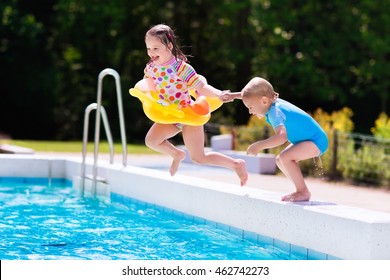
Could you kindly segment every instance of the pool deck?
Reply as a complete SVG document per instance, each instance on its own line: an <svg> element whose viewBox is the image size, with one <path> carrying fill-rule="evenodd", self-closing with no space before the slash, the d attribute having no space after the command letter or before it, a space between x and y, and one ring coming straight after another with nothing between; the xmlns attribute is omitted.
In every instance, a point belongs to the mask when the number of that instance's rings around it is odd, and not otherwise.
<svg viewBox="0 0 390 280"><path fill-rule="evenodd" d="M331 182L325 181L319 178L306 178L306 182L312 194L311 201L325 201L331 203L390 213L390 190L371 187L355 186L340 182ZM185 175L218 181L233 184L237 183L237 188L241 188L239 184L239 180L235 173L228 169L218 167L206 166L202 166L183 162L179 168L177 174ZM249 173L249 178L246 187L259 189L273 192L280 193L280 196L290 193L295 190L292 184L283 174L275 175L269 175ZM127 164L137 166L168 171L171 161L169 156L151 154L139 155L129 154L127 157ZM41 155L59 157L81 158L81 153L35 153ZM99 154L99 161L109 161L109 154ZM122 163L122 155L116 154L114 163ZM91 159L92 155L87 155L88 159Z"/></svg>

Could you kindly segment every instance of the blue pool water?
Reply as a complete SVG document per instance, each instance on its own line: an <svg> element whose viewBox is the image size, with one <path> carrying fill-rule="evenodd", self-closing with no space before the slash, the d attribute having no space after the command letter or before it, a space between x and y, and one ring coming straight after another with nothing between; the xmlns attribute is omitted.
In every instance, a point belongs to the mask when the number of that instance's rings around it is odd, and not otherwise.
<svg viewBox="0 0 390 280"><path fill-rule="evenodd" d="M79 196L73 189L70 182L62 179L54 179L49 182L45 179L0 178L0 259L5 260L22 259L26 260L53 259L138 260L249 260L297 259L297 257L267 244L258 245L226 231L182 217L178 217L167 211L118 196L112 196L110 201Z"/></svg>

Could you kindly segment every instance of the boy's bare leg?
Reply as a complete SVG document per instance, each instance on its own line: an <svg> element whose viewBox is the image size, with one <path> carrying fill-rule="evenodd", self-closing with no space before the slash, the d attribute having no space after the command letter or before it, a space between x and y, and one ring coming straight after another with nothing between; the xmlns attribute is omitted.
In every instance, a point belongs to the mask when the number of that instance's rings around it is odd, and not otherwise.
<svg viewBox="0 0 390 280"><path fill-rule="evenodd" d="M308 159L317 156L320 152L316 145L310 141L306 141L297 144L288 146L285 150L281 152L278 156L276 161L278 166L282 171L293 183L296 189L296 191L290 194L286 195L282 197L282 201L306 201L310 200L311 194L305 182L300 168L298 162L302 160Z"/></svg>
<svg viewBox="0 0 390 280"><path fill-rule="evenodd" d="M167 154L171 156L173 160L170 168L170 173L172 177L176 173L181 162L185 158L186 154L184 150L179 149L172 144L166 139L168 139L178 134L180 131L175 125L171 124L161 124L155 123L150 129L147 134L145 138L145 144L150 148L161 153Z"/></svg>

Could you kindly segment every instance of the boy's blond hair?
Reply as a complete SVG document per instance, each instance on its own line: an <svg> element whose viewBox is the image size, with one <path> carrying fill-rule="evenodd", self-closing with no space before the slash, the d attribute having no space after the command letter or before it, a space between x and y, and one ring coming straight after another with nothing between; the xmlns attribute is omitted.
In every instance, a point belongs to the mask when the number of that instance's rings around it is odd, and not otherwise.
<svg viewBox="0 0 390 280"><path fill-rule="evenodd" d="M242 93L242 98L248 98L266 96L266 97L275 99L279 97L278 93L274 91L273 86L268 81L264 79L259 77L255 77L250 80L247 85L243 88Z"/></svg>

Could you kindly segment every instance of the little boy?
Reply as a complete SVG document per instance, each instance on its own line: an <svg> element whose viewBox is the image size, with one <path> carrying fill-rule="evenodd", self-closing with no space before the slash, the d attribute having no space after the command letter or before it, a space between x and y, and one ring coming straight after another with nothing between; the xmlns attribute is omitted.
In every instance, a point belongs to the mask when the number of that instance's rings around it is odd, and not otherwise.
<svg viewBox="0 0 390 280"><path fill-rule="evenodd" d="M272 85L266 80L262 78L255 77L244 87L241 93L237 93L225 94L224 101L230 101L236 98L242 99L244 104L248 109L250 114L253 114L260 118L265 116L268 123L273 127L276 134L266 139L258 141L250 145L247 150L247 154L255 155L261 150L275 147L283 144L287 141L291 143L276 157L276 164L280 169L295 185L296 191L282 197L282 201L306 201L310 200L311 194L306 185L301 171L298 162L307 159L321 156L328 149L328 139L326 134L317 122L308 114L294 105L280 98L278 93L274 92Z"/></svg>

